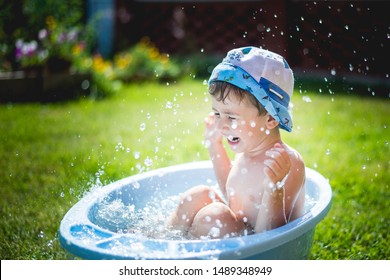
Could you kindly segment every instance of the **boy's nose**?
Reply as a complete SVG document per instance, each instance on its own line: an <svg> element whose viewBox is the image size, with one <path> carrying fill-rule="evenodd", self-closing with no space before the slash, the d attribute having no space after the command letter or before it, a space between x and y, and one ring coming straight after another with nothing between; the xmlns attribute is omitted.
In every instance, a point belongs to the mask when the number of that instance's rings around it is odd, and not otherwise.
<svg viewBox="0 0 390 280"><path fill-rule="evenodd" d="M217 129L220 131L225 131L229 129L229 127L226 121L225 121L221 118L217 120Z"/></svg>

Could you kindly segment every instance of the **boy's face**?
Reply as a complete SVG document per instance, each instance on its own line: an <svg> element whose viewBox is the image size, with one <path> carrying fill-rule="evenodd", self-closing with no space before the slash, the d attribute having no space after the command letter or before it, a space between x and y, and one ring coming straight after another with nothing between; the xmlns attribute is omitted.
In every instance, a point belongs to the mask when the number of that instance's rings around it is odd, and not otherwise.
<svg viewBox="0 0 390 280"><path fill-rule="evenodd" d="M256 107L253 106L249 101L245 100L240 101L234 94L230 94L223 102L218 100L214 97L212 97L212 108L215 115L216 128L227 140L228 143L232 150L237 153L249 153L252 151L256 151L270 132L266 129L266 123L269 115L260 116Z"/></svg>

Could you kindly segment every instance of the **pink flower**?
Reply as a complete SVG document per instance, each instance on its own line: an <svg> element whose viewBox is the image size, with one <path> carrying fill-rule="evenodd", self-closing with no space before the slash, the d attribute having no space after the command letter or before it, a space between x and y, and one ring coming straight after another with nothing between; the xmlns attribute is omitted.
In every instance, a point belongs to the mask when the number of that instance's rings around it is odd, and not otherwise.
<svg viewBox="0 0 390 280"><path fill-rule="evenodd" d="M46 38L47 38L48 34L48 31L45 29L43 29L39 31L38 36L39 39L42 40Z"/></svg>

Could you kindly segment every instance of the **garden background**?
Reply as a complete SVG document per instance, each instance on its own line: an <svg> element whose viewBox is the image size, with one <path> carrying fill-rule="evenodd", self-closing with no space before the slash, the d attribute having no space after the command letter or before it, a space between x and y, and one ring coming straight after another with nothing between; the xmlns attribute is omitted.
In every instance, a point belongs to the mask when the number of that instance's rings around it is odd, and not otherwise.
<svg viewBox="0 0 390 280"><path fill-rule="evenodd" d="M311 255L311 259L387 259L389 255L389 189L390 181L389 74L387 65L390 34L389 20L385 13L386 1L227 1L91 1L17 0L12 2L0 1L0 215L0 259L67 259L72 257L59 246L58 229L62 217L89 190L137 173L169 165L209 159L203 144L203 119L210 110L210 100L205 82L212 68L231 47L246 45L255 45L279 52L286 56L296 75L296 85L293 97L294 132L282 134L286 142L300 151L308 167L315 169L329 179L333 190L333 206L327 217L317 226Z"/></svg>

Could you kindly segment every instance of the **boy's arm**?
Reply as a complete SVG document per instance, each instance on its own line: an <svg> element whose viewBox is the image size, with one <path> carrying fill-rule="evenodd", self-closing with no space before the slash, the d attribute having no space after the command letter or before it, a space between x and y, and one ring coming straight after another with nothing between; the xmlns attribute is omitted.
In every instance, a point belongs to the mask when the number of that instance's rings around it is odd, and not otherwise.
<svg viewBox="0 0 390 280"><path fill-rule="evenodd" d="M217 130L215 123L215 117L212 113L205 120L206 131L205 132L205 145L209 151L210 158L213 164L214 170L217 180L222 192L226 197L226 187L227 179L231 169L231 162L225 149L222 142L222 136Z"/></svg>
<svg viewBox="0 0 390 280"><path fill-rule="evenodd" d="M266 177L261 205L258 214L255 227L255 232L260 232L278 227L288 223L295 204L296 200L300 193L300 190L304 184L304 165L302 159L297 155L291 158L285 149L280 144L276 144L273 149L272 149L265 154L271 159L265 161L265 171Z"/></svg>

